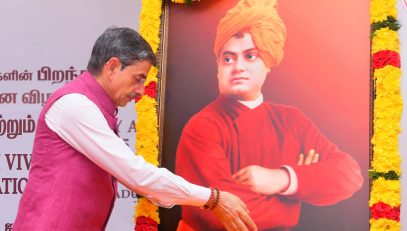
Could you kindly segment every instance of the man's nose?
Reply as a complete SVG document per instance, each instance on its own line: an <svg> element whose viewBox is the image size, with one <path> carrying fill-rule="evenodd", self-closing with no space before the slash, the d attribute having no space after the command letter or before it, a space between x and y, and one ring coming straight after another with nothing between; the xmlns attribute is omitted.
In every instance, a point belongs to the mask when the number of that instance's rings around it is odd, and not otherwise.
<svg viewBox="0 0 407 231"><path fill-rule="evenodd" d="M243 59L239 58L237 60L236 58L235 65L235 71L239 71L238 72L245 70L245 64Z"/></svg>
<svg viewBox="0 0 407 231"><path fill-rule="evenodd" d="M144 85L143 85L141 86L136 87L135 91L138 95L143 96L144 94L144 88L145 90Z"/></svg>
<svg viewBox="0 0 407 231"><path fill-rule="evenodd" d="M243 71L246 70L246 66L243 59L237 58L239 59L236 59L234 71L238 73Z"/></svg>

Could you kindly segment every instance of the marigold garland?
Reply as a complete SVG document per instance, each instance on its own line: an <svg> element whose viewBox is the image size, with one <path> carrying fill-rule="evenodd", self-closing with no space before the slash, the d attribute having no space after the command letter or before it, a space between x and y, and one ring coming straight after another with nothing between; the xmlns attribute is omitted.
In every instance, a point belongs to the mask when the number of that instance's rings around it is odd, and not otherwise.
<svg viewBox="0 0 407 231"><path fill-rule="evenodd" d="M384 218L397 221L400 221L400 207L393 207L387 204L382 202L378 202L372 206L370 210L373 218L374 219L378 220L376 219Z"/></svg>
<svg viewBox="0 0 407 231"><path fill-rule="evenodd" d="M156 67L152 67L147 77L145 88L145 95L142 97L137 99L135 107L137 114L136 131L137 129L136 140L136 153L143 156L145 160L158 167L158 143L159 145L157 107L156 92L158 77L158 70ZM160 44L160 35L162 8L162 0L149 0L147 1L142 1L142 6L140 16L140 33L147 41L151 46L156 55ZM140 231L144 230L153 231L158 230L158 225L160 222L158 212L158 207L145 198L140 198L136 206L135 217L135 230Z"/></svg>
<svg viewBox="0 0 407 231"><path fill-rule="evenodd" d="M392 16L393 18L397 18L397 12L396 5L397 1L395 0L371 0L370 3L370 23L374 23L386 20L388 16Z"/></svg>
<svg viewBox="0 0 407 231"><path fill-rule="evenodd" d="M393 51L387 50L383 50L385 51L379 51L373 54L372 61L372 65L374 69L377 69L385 67L387 65L391 65L395 67L400 67L400 57L398 53Z"/></svg>
<svg viewBox="0 0 407 231"><path fill-rule="evenodd" d="M401 72L400 67L400 48L398 32L397 31L400 27L397 18L396 0L371 0L370 8L371 36L371 46L372 64L375 94L373 110L373 127L374 133L371 142L373 146L373 153L371 165L372 169L368 171L372 181L371 183L370 198L369 204L371 213L370 226L370 230L378 231L385 230L390 230L399 231L401 228L400 222L401 186L399 178L401 173L400 164L399 142L400 122L403 103L400 91Z"/></svg>
<svg viewBox="0 0 407 231"><path fill-rule="evenodd" d="M151 219L147 217L141 216L137 219L136 224L136 226L134 230L137 231L154 231L158 230L158 223Z"/></svg>
<svg viewBox="0 0 407 231"><path fill-rule="evenodd" d="M373 180L375 180L379 178L380 177L382 177L387 180L399 180L400 177L399 176L395 171L390 171L383 173L385 172L378 172L374 170L369 170L369 177Z"/></svg>
<svg viewBox="0 0 407 231"><path fill-rule="evenodd" d="M401 229L401 225L400 222L383 218L379 218L381 219L371 219L370 222L370 230L379 231L398 231Z"/></svg>
<svg viewBox="0 0 407 231"><path fill-rule="evenodd" d="M372 24L372 32L374 32L379 29L387 27L391 29L392 30L396 31L400 28L400 24L398 23L397 19L389 15L385 21L376 22Z"/></svg>
<svg viewBox="0 0 407 231"><path fill-rule="evenodd" d="M400 206L401 201L400 192L401 192L400 181L398 180L386 180L382 178L380 178L372 182L371 191L371 197L369 202L369 206L371 206L377 203L382 202L394 207Z"/></svg>
<svg viewBox="0 0 407 231"><path fill-rule="evenodd" d="M158 167L158 136L157 132L158 126L158 119L156 110L157 102L155 99L145 95L136 103L137 118L136 127L137 134L136 141L136 147L137 153L142 155L146 161Z"/></svg>
<svg viewBox="0 0 407 231"><path fill-rule="evenodd" d="M155 212L155 205L151 203L148 199L144 198L139 198L138 202L138 206L139 208L136 212L136 217L146 217L150 218L154 221L159 221L158 213Z"/></svg>
<svg viewBox="0 0 407 231"><path fill-rule="evenodd" d="M198 0L170 0L174 3L181 3L190 4L194 1L200 1Z"/></svg>
<svg viewBox="0 0 407 231"><path fill-rule="evenodd" d="M373 36L372 41L372 53L375 53L379 51L388 50L399 52L400 47L399 44L399 40L397 31L392 30L387 27L385 27L374 32L372 36Z"/></svg>

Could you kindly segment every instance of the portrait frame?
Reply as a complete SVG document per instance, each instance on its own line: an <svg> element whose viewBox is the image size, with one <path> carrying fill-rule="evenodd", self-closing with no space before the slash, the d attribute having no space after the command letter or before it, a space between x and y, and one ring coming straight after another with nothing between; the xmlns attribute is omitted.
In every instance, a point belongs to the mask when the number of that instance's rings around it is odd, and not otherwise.
<svg viewBox="0 0 407 231"><path fill-rule="evenodd" d="M216 81L211 80L210 87L215 86L215 90L208 90L205 94L205 100L198 99L190 95L188 89L185 89L185 85L190 85L193 83L184 84L181 89L173 89L180 82L172 83L174 74L171 70L173 67L179 71L181 66L174 65L173 58L168 56L168 52L173 52L171 34L177 28L172 24L171 9L177 9L182 8L184 12L188 11L193 15L197 15L204 14L199 7L206 9L211 7L215 7L216 3L200 2L194 4L194 6L182 5L175 5L164 1L162 21L161 40L161 52L159 92L159 105L158 109L159 115L159 160L162 167L165 167L174 172L175 165L174 164L176 143L182 130L179 126L185 125L186 121L216 96ZM364 94L365 111L363 111L363 118L368 118L368 123L364 125L364 129L363 133L365 137L363 163L361 167L363 172L364 184L362 190L358 193L360 202L356 205L358 210L362 211L363 223L360 227L367 228L368 226L369 210L367 205L369 188L369 180L367 174L367 170L369 167L371 149L371 145L369 141L372 135L372 100L374 95L373 82L369 76L369 64L364 63L367 75L364 76L365 86L363 90ZM180 215L180 210L177 206L172 209L160 209L161 228L165 230L173 230L176 225L173 218ZM178 103L171 105L171 102L175 97L172 92L182 92L184 89L187 93L183 96L193 98L188 101L178 95ZM186 104L193 107L190 112L185 113L181 116L172 114L177 110L182 110L181 104ZM312 120L323 121L318 123L329 124L330 121L324 121L323 116L314 115L311 113ZM364 55L365 62L369 63L369 49L366 49L366 53L358 55ZM329 209L323 209L323 213L335 216L335 212L330 212ZM284 95L278 95L278 100L284 99ZM312 218L306 217L304 219L319 220L316 217ZM366 46L369 46L369 39L367 36L366 41ZM368 6L365 11L368 18L369 13ZM191 26L190 20L186 20L186 24ZM277 82L288 84L281 79ZM299 99L294 97L289 100L295 101ZM365 27L369 28L369 24L367 21ZM173 122L179 120L180 125ZM342 139L346 139L345 135L342 135ZM178 135L173 135L174 130ZM271 97L265 95L265 99ZM185 26L186 30L191 27ZM310 113L306 111L305 114L309 115ZM210 61L206 60L205 65ZM198 83L202 86L202 81ZM369 2L370 1L366 1L367 6ZM200 53L199 50L194 53ZM283 101L278 103L287 103ZM345 208L340 209L345 210Z"/></svg>

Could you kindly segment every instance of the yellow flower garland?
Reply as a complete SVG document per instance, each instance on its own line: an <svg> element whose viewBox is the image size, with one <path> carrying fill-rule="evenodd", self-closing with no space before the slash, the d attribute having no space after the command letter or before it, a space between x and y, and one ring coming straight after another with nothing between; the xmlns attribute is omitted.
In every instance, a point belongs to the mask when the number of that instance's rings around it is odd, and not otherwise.
<svg viewBox="0 0 407 231"><path fill-rule="evenodd" d="M397 31L390 30L389 28L383 28L379 30L375 32L374 31L372 42L372 54L382 50L389 50L398 52L400 51L399 40Z"/></svg>
<svg viewBox="0 0 407 231"><path fill-rule="evenodd" d="M145 160L158 167L158 146L159 142L158 129L158 119L156 107L158 102L154 99L146 95L144 95L136 104L135 108L137 113L137 117L136 128L137 132L136 137L136 153L143 156ZM151 46L156 55L160 44L160 39L159 35L160 31L162 8L162 0L147 0L142 2L142 6L140 16L140 33L147 41ZM158 207L145 198L140 198L136 206L135 218L142 216L150 218L156 222L160 223L158 212ZM146 84L150 83L150 81L157 82L158 69L156 67L152 67L147 77Z"/></svg>
<svg viewBox="0 0 407 231"><path fill-rule="evenodd" d="M382 178L378 178L380 179L375 180L372 185L371 188L371 197L369 202L369 206L373 206L372 205L381 201L393 207L400 206L401 199L400 194L400 190L401 190L399 181L386 180Z"/></svg>
<svg viewBox="0 0 407 231"><path fill-rule="evenodd" d="M179 3L183 4L184 3L188 3L188 2L187 0L170 0L174 3ZM195 1L200 1L198 0L190 0L189 2L190 2Z"/></svg>
<svg viewBox="0 0 407 231"><path fill-rule="evenodd" d="M370 222L370 230L379 231L398 231L402 228L401 227L400 223L395 221L382 218L377 220L371 219Z"/></svg>
<svg viewBox="0 0 407 231"><path fill-rule="evenodd" d="M400 132L399 122L401 118L402 102L400 91L400 79L401 73L400 68L388 65L380 69L375 70L374 75L376 82L376 97L374 101L374 126L375 132L372 139L374 157L372 161L372 167L377 171L382 172L386 172L390 170L393 170L400 174L400 163L401 163L398 146L399 146L398 136Z"/></svg>
<svg viewBox="0 0 407 231"><path fill-rule="evenodd" d="M400 122L403 104L400 89L400 83L401 71L399 67L388 65L374 69L373 77L375 81L375 90L376 96L374 100L373 119L373 123L374 133L371 141L373 145L373 155L371 165L373 171L378 172L385 173L393 171L399 175L401 174L400 163L399 144ZM369 205L372 209L375 204L384 203L394 208L399 208L401 201L401 185L399 179L393 180L381 178L373 180L371 185ZM387 26L375 31L372 35L371 52L372 56L378 52L385 51L400 52L400 48L398 32ZM397 18L396 0L371 0L370 11L370 23L380 23L389 19L389 16ZM398 221L386 218L380 218L378 219L370 218L370 230L375 231L390 230L398 231L402 228Z"/></svg>
<svg viewBox="0 0 407 231"><path fill-rule="evenodd" d="M387 16L392 16L397 19L397 14L396 5L397 1L395 0L371 0L370 3L370 22L373 23L382 21L386 20Z"/></svg>
<svg viewBox="0 0 407 231"><path fill-rule="evenodd" d="M157 207L148 200L149 199L144 198L140 198L137 203L138 210L137 208L136 212L135 217L144 216L149 217L158 223L157 221L159 221L158 213L156 211Z"/></svg>
<svg viewBox="0 0 407 231"><path fill-rule="evenodd" d="M136 105L136 109L138 117L137 119L136 126L137 133L136 146L137 153L139 153L143 156L146 161L156 166L159 166L158 159L158 150L157 119L157 115L156 108L157 104L156 100L150 97L145 96L138 101Z"/></svg>

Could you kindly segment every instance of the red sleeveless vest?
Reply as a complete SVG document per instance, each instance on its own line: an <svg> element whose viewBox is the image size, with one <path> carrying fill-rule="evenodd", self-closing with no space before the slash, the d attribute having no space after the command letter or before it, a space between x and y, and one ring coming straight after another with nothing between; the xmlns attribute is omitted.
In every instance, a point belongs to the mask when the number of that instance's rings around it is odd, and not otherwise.
<svg viewBox="0 0 407 231"><path fill-rule="evenodd" d="M115 200L117 183L113 177L91 161L84 155L76 150L63 140L46 125L45 114L55 101L64 95L72 93L78 93L84 95L97 105L103 114L111 129L117 134L117 128L116 109L112 101L103 89L89 72L85 72L76 79L68 83L54 93L48 100L39 116L32 155L32 160L27 183L20 202L16 220L13 226L13 231L26 230L39 230L43 231L52 230L64 231L83 230L104 230L110 215Z"/></svg>

